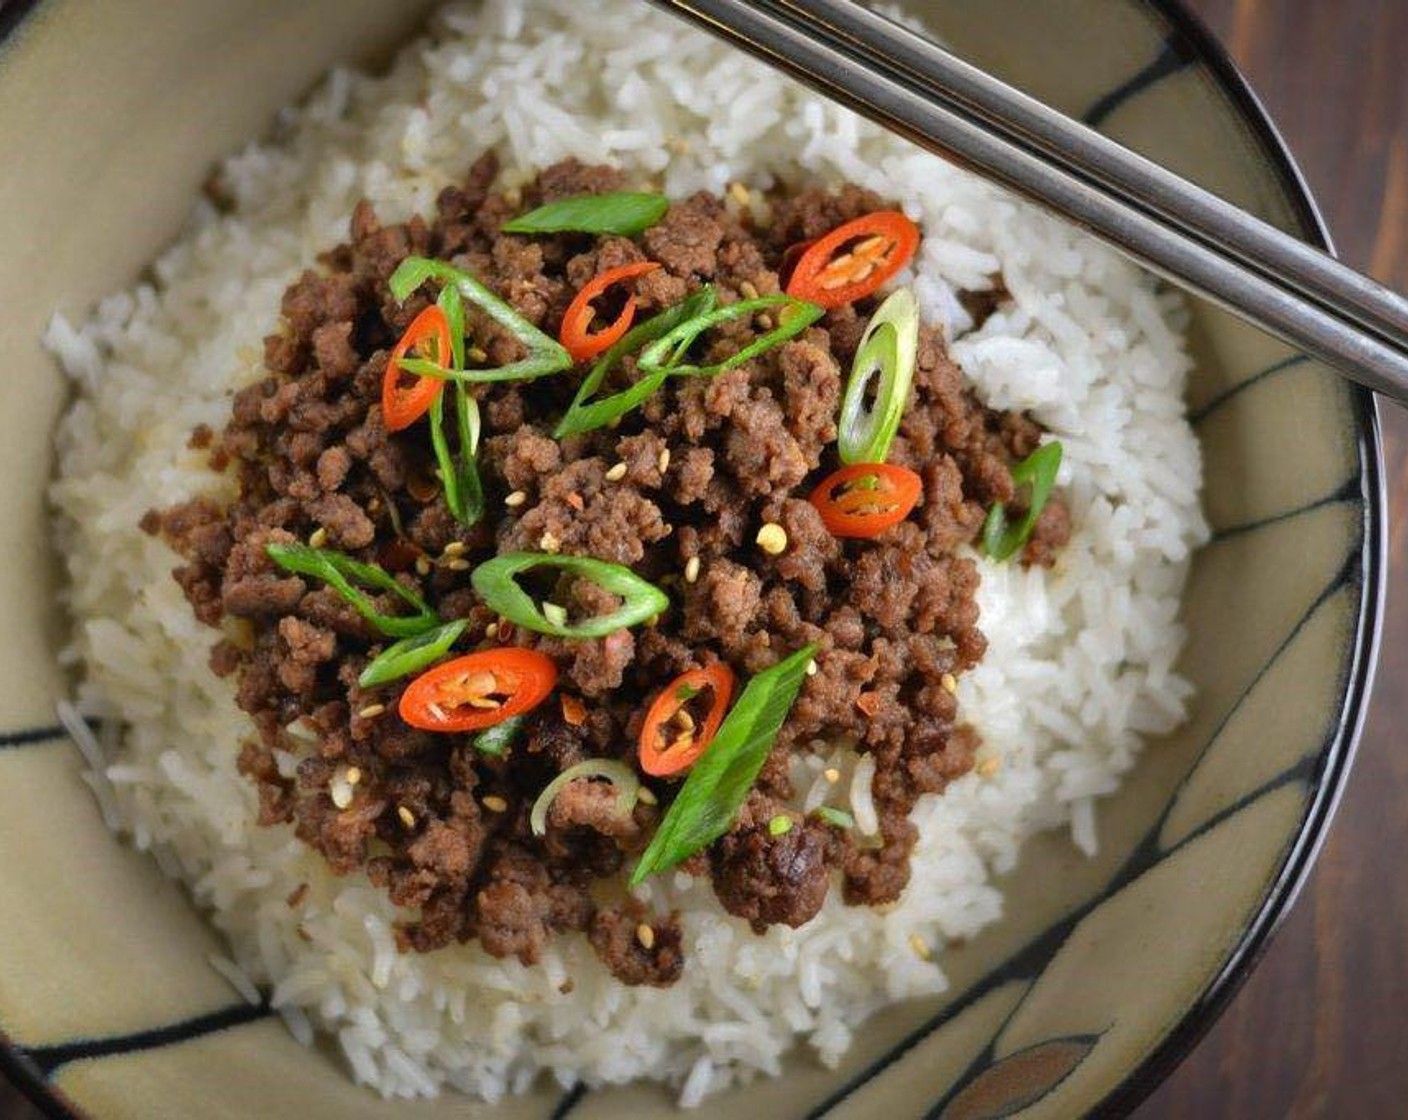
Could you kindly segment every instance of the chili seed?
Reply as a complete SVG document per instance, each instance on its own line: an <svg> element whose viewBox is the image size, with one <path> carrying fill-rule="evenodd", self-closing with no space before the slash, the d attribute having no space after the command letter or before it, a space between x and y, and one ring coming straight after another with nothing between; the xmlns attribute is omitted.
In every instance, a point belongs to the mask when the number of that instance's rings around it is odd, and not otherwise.
<svg viewBox="0 0 1408 1120"><path fill-rule="evenodd" d="M824 776L827 782L831 784L835 784L839 781L841 776L839 769L832 767L824 770Z"/></svg>
<svg viewBox="0 0 1408 1120"><path fill-rule="evenodd" d="M772 318L766 314L759 314L756 321L759 328L765 331L771 330L774 325Z"/></svg>
<svg viewBox="0 0 1408 1120"><path fill-rule="evenodd" d="M982 777L990 777L996 773L1000 768L1000 759L996 756L989 756L980 760L975 766L975 771Z"/></svg>
<svg viewBox="0 0 1408 1120"><path fill-rule="evenodd" d="M490 811L496 813L502 813L506 811L508 806L506 801L503 797L496 795L488 795L482 799L483 806Z"/></svg>
<svg viewBox="0 0 1408 1120"><path fill-rule="evenodd" d="M740 283L739 288L740 294L747 299L758 299L760 294L756 286L751 281L745 280Z"/></svg>
<svg viewBox="0 0 1408 1120"><path fill-rule="evenodd" d="M466 545L460 541L453 541L446 545L443 551L443 555L451 559L461 556L466 550Z"/></svg>
<svg viewBox="0 0 1408 1120"><path fill-rule="evenodd" d="M657 466L659 473L664 474L668 469L671 459L671 454L670 449L666 446L659 454L657 461Z"/></svg>
<svg viewBox="0 0 1408 1120"><path fill-rule="evenodd" d="M346 771L346 779L349 784L355 786L362 780L362 772L359 767L353 766Z"/></svg>
<svg viewBox="0 0 1408 1120"><path fill-rule="evenodd" d="M359 718L366 720L372 719L384 713L386 709L384 704L380 703L374 703L364 707L357 712Z"/></svg>
<svg viewBox="0 0 1408 1120"><path fill-rule="evenodd" d="M309 546L315 549L321 549L326 545L328 538L328 534L326 528L319 526L309 537Z"/></svg>
<svg viewBox="0 0 1408 1120"><path fill-rule="evenodd" d="M552 554L556 554L561 549L561 541L552 533L548 531L543 533L539 540L539 545L542 551Z"/></svg>
<svg viewBox="0 0 1408 1120"><path fill-rule="evenodd" d="M687 560L684 571L684 578L687 583L692 584L696 582L700 572L701 562L698 556L692 556Z"/></svg>
<svg viewBox="0 0 1408 1120"><path fill-rule="evenodd" d="M491 622L486 626L485 633L486 638L492 639L498 636L499 628L499 624L496 622Z"/></svg>
<svg viewBox="0 0 1408 1120"><path fill-rule="evenodd" d="M819 670L818 664L815 659L810 659L805 669L807 676L815 676Z"/></svg>
<svg viewBox="0 0 1408 1120"><path fill-rule="evenodd" d="M774 522L768 522L761 527L756 537L756 543L765 552L771 555L780 555L785 551L788 545L788 538L785 530L781 525Z"/></svg>
<svg viewBox="0 0 1408 1120"><path fill-rule="evenodd" d="M658 799L651 789L643 786L639 791L638 797L641 802L648 805L654 805L658 804Z"/></svg>
<svg viewBox="0 0 1408 1120"><path fill-rule="evenodd" d="M647 950L651 950L655 943L655 932L651 926L645 923L641 923L637 928L636 933L636 937L641 946Z"/></svg>
<svg viewBox="0 0 1408 1120"><path fill-rule="evenodd" d="M957 681L953 674L949 673L944 673L941 677L940 682L943 689L951 694L956 694L957 690Z"/></svg>
<svg viewBox="0 0 1408 1120"><path fill-rule="evenodd" d="M917 934L912 934L909 939L910 946L916 956L925 961L931 960L933 955L932 951L925 941Z"/></svg>
<svg viewBox="0 0 1408 1120"><path fill-rule="evenodd" d="M478 363L486 362L488 358L487 352L478 346L471 346L466 352L466 357L472 361Z"/></svg>
<svg viewBox="0 0 1408 1120"><path fill-rule="evenodd" d="M429 575L431 571L431 564L425 556L421 556L416 559L415 566L417 573L423 577Z"/></svg>
<svg viewBox="0 0 1408 1120"><path fill-rule="evenodd" d="M465 571L470 569L471 565L469 561L461 558L457 558L450 561L446 566L450 571Z"/></svg>
<svg viewBox="0 0 1408 1120"><path fill-rule="evenodd" d="M407 829L413 829L416 823L416 819L414 815L406 806L403 805L398 807L398 817Z"/></svg>
<svg viewBox="0 0 1408 1120"><path fill-rule="evenodd" d="M738 181L734 181L727 187L729 196L742 205L746 205L750 202L751 196L748 188Z"/></svg>
<svg viewBox="0 0 1408 1120"><path fill-rule="evenodd" d="M515 490L506 496L504 500L505 507L516 508L524 504L527 499L527 493L521 490Z"/></svg>
<svg viewBox="0 0 1408 1120"><path fill-rule="evenodd" d="M606 480L614 482L619 481L624 478L627 472L627 466L625 462L618 462L605 473Z"/></svg>

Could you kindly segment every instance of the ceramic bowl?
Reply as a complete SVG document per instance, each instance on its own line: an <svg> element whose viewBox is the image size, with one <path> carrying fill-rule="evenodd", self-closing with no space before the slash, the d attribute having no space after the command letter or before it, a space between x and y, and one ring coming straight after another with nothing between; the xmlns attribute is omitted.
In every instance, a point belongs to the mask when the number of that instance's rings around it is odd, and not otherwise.
<svg viewBox="0 0 1408 1120"><path fill-rule="evenodd" d="M385 1102L354 1086L333 1056L301 1048L265 1009L249 1006L205 963L218 942L178 888L106 833L52 712L66 685L55 656L62 636L44 496L64 382L37 342L49 315L129 284L175 233L212 161L256 135L334 63L374 64L415 30L426 5L375 0L197 0L155 7L141 0L11 2L0 14L0 348L7 358L0 423L0 483L7 515L0 541L0 601L7 605L0 702L0 1022L5 1068L52 1114L104 1117L640 1117L669 1115L674 1105L658 1086L568 1095L549 1087L491 1109L453 1097L411 1104ZM1206 509L1216 533L1197 559L1184 605L1190 636L1182 669L1199 687L1191 722L1149 751L1120 793L1099 807L1100 856L1087 861L1056 837L1032 843L1007 886L1009 917L945 959L953 987L941 998L895 1006L869 1023L837 1071L798 1058L785 1077L713 1099L708 1108L745 1116L1065 1116L1130 1107L1198 1037L1250 967L1305 877L1347 772L1370 678L1381 599L1383 511L1373 400L1317 365L1207 305L1195 307L1197 366L1187 401L1206 456ZM1306 189L1266 116L1214 41L1168 0L914 0L907 6L962 54L1281 227L1322 245L1326 237Z"/></svg>

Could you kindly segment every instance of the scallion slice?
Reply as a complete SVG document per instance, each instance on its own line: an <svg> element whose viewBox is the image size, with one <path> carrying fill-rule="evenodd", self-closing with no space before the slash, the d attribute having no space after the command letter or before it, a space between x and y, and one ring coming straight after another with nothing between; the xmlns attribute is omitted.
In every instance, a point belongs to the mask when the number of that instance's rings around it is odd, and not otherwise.
<svg viewBox="0 0 1408 1120"><path fill-rule="evenodd" d="M669 200L661 194L641 192L612 192L598 195L580 195L547 203L504 224L501 228L504 232L530 234L569 232L634 236L657 224L669 209Z"/></svg>
<svg viewBox="0 0 1408 1120"><path fill-rule="evenodd" d="M569 639L602 637L647 620L669 607L669 599L663 592L623 566L587 557L564 556L542 553L517 552L502 554L478 566L472 574L472 584L488 606L513 623L536 632ZM586 579L622 599L622 605L610 613L572 624L550 618L516 581L518 574L542 567L559 569Z"/></svg>
<svg viewBox="0 0 1408 1120"><path fill-rule="evenodd" d="M1030 504L1024 517L1014 525L1008 522L1004 503L994 503L983 525L982 538L984 549L993 560L1005 561L1025 546L1048 499L1055 482L1064 451L1059 441L1053 441L1040 447L1010 470L1013 481L1017 487L1029 486L1031 491Z"/></svg>
<svg viewBox="0 0 1408 1120"><path fill-rule="evenodd" d="M546 786L535 801L530 812L530 826L534 836L543 836L547 829L547 815L553 801L566 785L580 778L605 777L619 790L615 810L624 817L634 810L641 789L639 778L631 768L618 760L606 759L587 759L563 770Z"/></svg>
<svg viewBox="0 0 1408 1120"><path fill-rule="evenodd" d="M527 720L527 715L516 715L489 727L470 738L471 746L482 753L501 758L520 736Z"/></svg>
<svg viewBox="0 0 1408 1120"><path fill-rule="evenodd" d="M415 636L403 639L387 647L365 667L358 679L358 685L365 689L388 683L418 671L443 657L467 627L467 620L460 619Z"/></svg>
<svg viewBox="0 0 1408 1120"><path fill-rule="evenodd" d="M420 596L400 583L380 566L361 562L341 552L298 544L268 543L265 552L276 565L287 571L320 579L329 584L373 626L392 637L413 637L441 625L442 621ZM369 597L358 590L357 586L396 594L418 613L411 616L392 616L379 613Z"/></svg>
<svg viewBox="0 0 1408 1120"><path fill-rule="evenodd" d="M727 832L753 785L806 678L806 668L818 648L810 644L752 678L687 777L632 874L630 885L635 886L651 875L673 867Z"/></svg>
<svg viewBox="0 0 1408 1120"><path fill-rule="evenodd" d="M482 518L485 506L483 490L476 459L480 422L478 403L470 396L464 382L455 381L455 409L459 441L459 457L457 462L451 453L445 427L445 392L437 394L430 407L429 415L432 444L440 470L447 506L454 518L467 527L474 525ZM451 329L453 369L462 370L464 365L464 308L459 290L454 284L445 284L436 301L445 313Z"/></svg>
<svg viewBox="0 0 1408 1120"><path fill-rule="evenodd" d="M824 314L824 309L815 304L784 295L771 295L737 302L689 319L656 340L641 353L639 365L643 373L664 371L671 375L710 376L736 366L796 336ZM723 361L706 366L682 364L684 354L703 332L723 322L775 310L778 325Z"/></svg>
<svg viewBox="0 0 1408 1120"><path fill-rule="evenodd" d="M622 358L665 334L681 324L713 310L716 297L712 287L706 287L631 329L601 357L581 384L573 401L553 432L556 439L597 429L637 407L659 389L669 375L667 369L645 374L635 384L620 392L595 400L593 396Z"/></svg>
<svg viewBox="0 0 1408 1120"><path fill-rule="evenodd" d="M422 257L407 257L397 268L388 282L392 295L403 301L426 281L435 279L446 285L454 285L462 298L474 304L496 323L519 339L529 351L528 357L504 366L491 369L454 369L428 360L406 358L400 364L402 369L415 375L470 382L489 382L530 379L559 372L572 366L571 356L560 343L540 330L471 275L446 263Z"/></svg>
<svg viewBox="0 0 1408 1120"><path fill-rule="evenodd" d="M838 429L838 453L843 463L884 463L909 396L917 359L919 318L916 301L910 289L901 288L892 293L873 314L857 350L841 407ZM878 375L879 381L872 398L868 387Z"/></svg>
<svg viewBox="0 0 1408 1120"><path fill-rule="evenodd" d="M829 806L821 806L815 810L815 815L824 822L834 827L845 830L853 829L856 823L852 814L844 810Z"/></svg>

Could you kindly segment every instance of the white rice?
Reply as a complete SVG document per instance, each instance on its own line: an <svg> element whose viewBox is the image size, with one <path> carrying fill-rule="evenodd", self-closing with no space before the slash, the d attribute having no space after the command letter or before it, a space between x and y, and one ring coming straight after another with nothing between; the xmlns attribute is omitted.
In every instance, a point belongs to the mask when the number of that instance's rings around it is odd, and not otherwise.
<svg viewBox="0 0 1408 1120"><path fill-rule="evenodd" d="M1175 618L1190 552L1203 538L1199 452L1180 403L1187 367L1179 303L1141 272L1074 229L901 142L723 46L641 5L492 0L442 12L429 38L407 49L386 78L335 72L303 108L284 115L278 144L245 148L221 172L235 209L223 217L202 201L183 236L156 264L156 281L110 297L80 328L56 317L48 337L79 390L59 432L58 543L70 569L75 638L65 658L82 669L81 710L122 722L121 741L101 744L77 722L104 813L185 882L228 939L232 960L211 961L245 997L259 983L303 1043L317 1030L337 1039L354 1078L391 1097L432 1095L445 1084L493 1101L549 1069L562 1084L664 1078L692 1105L729 1083L772 1072L798 1038L834 1064L858 1024L885 1002L945 988L942 947L1001 918L999 874L1013 868L1025 836L1066 825L1084 851L1096 845L1093 799L1113 793L1147 736L1179 723L1190 688L1172 669L1183 635ZM498 145L512 179L566 156L616 163L670 193L846 178L900 199L927 234L912 280L927 315L948 325L958 357L991 405L1029 409L1066 447L1060 481L1074 514L1075 535L1054 571L984 564L981 601L989 655L960 685L961 710L985 738L980 770L918 806L913 889L885 913L830 902L811 924L758 937L719 910L709 886L678 873L644 891L656 905L683 910L689 965L671 990L625 988L608 977L581 936L556 940L539 968L488 957L475 945L404 957L391 949L392 904L360 877L337 880L288 829L256 827L254 789L234 771L236 748L253 730L205 661L213 634L195 621L171 575L172 553L135 529L141 514L211 488L212 477L185 441L195 424L223 425L232 389L260 375L260 338L274 328L281 291L320 251L342 239L355 201L367 196L388 221L431 209L435 195L486 146ZM1014 303L971 334L955 290L985 287L1000 272ZM863 762L824 795L874 828ZM285 901L304 882L308 893L296 909Z"/></svg>

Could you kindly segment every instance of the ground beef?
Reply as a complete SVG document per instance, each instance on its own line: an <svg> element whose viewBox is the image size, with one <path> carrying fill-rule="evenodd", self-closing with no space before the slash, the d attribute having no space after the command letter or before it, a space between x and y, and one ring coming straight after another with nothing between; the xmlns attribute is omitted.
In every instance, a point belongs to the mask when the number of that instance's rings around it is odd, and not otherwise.
<svg viewBox="0 0 1408 1120"><path fill-rule="evenodd" d="M535 963L552 935L580 931L623 984L671 985L684 967L679 919L648 914L637 902L594 903L650 839L679 782L648 778L648 798L623 810L615 786L583 777L558 791L540 836L529 826L532 806L552 778L589 757L633 763L645 708L673 676L720 659L742 680L810 642L819 652L747 802L725 834L682 866L711 879L723 908L758 930L813 918L836 881L849 904L892 902L908 883L914 802L970 769L978 739L958 721L955 678L982 658L975 563L957 551L974 540L993 501L1024 512L1009 467L1036 447L1043 433L1028 417L985 409L965 384L938 331L922 327L913 392L889 459L921 474L923 502L907 520L871 540L838 540L806 497L836 462L836 422L843 381L876 299L832 310L794 339L713 377L673 378L618 424L558 441L551 436L583 373L472 386L484 423L478 458L488 516L466 528L447 507L426 422L389 434L379 404L389 352L412 318L436 296L434 283L398 302L386 282L407 254L436 255L472 272L545 332L556 335L571 298L599 272L641 259L662 265L633 282L640 314L652 314L710 283L722 303L782 290L789 248L887 203L854 186L771 197L771 226L748 225L707 193L681 201L640 238L503 235L506 219L548 200L631 187L617 170L564 161L512 192L492 191L499 164L491 152L437 199L435 218L385 226L365 201L352 213L348 236L286 290L279 329L265 340L266 376L234 394L224 432L198 427L190 440L239 491L229 505L203 498L142 517L143 531L164 536L184 560L174 573L200 620L222 630L210 657L259 731L234 761L258 789L261 824L290 826L341 875L360 869L412 915L396 932L403 951L426 951L475 937L488 953ZM358 675L391 641L330 586L276 568L265 548L297 541L340 550L386 571L445 618L465 618L462 651L512 644L540 650L559 666L559 693L534 711L504 755L481 753L467 738L413 730L395 714L405 680L364 690ZM673 605L649 625L570 642L510 627L483 606L468 581L475 563L511 548L587 556L628 566L669 593ZM841 740L872 756L880 836L862 840L796 811L790 759ZM522 343L472 306L466 320L473 360L493 366L524 357ZM1050 566L1070 534L1069 511L1054 498L1038 518L1022 561ZM775 325L761 316L726 323L699 343L699 362L719 361ZM564 578L551 592L575 618L611 611L618 601L591 582ZM781 525L788 542L778 555L754 543L763 524ZM980 319L1004 296L1000 283L964 304ZM604 389L618 392L640 375L628 354ZM376 611L403 613L397 595L369 590ZM294 776L279 771L276 749L298 759Z"/></svg>

